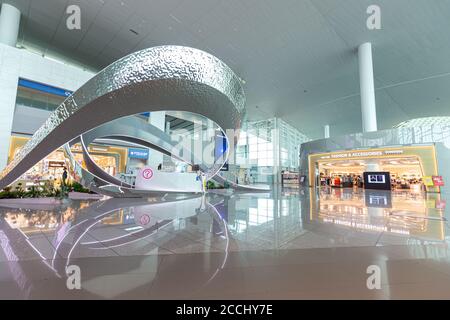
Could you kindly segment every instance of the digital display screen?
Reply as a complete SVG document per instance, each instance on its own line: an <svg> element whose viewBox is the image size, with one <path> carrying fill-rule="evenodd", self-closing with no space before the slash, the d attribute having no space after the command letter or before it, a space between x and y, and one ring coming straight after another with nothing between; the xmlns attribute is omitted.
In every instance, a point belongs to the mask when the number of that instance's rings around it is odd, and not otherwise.
<svg viewBox="0 0 450 320"><path fill-rule="evenodd" d="M363 173L364 177L364 187L365 189L386 190L391 190L391 186L390 173L388 172L365 172Z"/></svg>
<svg viewBox="0 0 450 320"><path fill-rule="evenodd" d="M385 175L381 174L370 174L372 175L368 175L368 182L371 183L375 183L384 184L386 182L385 177Z"/></svg>

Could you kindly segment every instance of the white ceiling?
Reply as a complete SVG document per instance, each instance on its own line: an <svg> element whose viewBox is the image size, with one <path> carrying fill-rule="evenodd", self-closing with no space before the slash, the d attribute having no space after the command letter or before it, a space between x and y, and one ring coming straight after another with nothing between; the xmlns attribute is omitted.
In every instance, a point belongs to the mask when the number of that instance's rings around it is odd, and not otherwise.
<svg viewBox="0 0 450 320"><path fill-rule="evenodd" d="M203 0L7 0L22 10L21 40L38 44L48 51L59 51L93 67L100 68L133 51L157 45L171 44L192 46L210 52L224 61L246 82L247 106L250 120L279 116L312 138L322 138L324 124L331 124L331 135L361 131L361 120L356 47L367 40L373 43L374 68L379 129L385 129L407 119L425 116L450 115L450 0ZM69 31L65 25L65 7L70 4L78 4L81 8L81 30ZM366 28L366 7L375 3L381 7L382 19L382 30L370 31Z"/></svg>

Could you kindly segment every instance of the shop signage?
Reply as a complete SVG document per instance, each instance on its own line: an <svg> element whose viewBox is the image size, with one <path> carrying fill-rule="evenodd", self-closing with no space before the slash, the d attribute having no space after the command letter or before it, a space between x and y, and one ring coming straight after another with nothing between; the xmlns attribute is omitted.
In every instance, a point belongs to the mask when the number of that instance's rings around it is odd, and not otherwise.
<svg viewBox="0 0 450 320"><path fill-rule="evenodd" d="M142 159L147 160L149 156L149 150L147 149L141 149L133 148L129 148L128 151L129 158L140 159Z"/></svg>
<svg viewBox="0 0 450 320"><path fill-rule="evenodd" d="M329 155L321 157L321 159L335 159L365 157L381 156L386 155L396 155L403 154L403 150L385 150L383 151L364 151L356 152L340 153L336 153Z"/></svg>
<svg viewBox="0 0 450 320"><path fill-rule="evenodd" d="M109 151L108 147L93 147L89 146L88 149L89 152L107 152ZM81 146L82 145L75 145L71 147L71 151L74 152L81 152L83 150Z"/></svg>
<svg viewBox="0 0 450 320"><path fill-rule="evenodd" d="M439 187L444 186L444 184L443 177L441 176L434 176L432 177L434 184L434 186Z"/></svg>
<svg viewBox="0 0 450 320"><path fill-rule="evenodd" d="M65 165L64 161L48 161L48 167L57 168L64 167Z"/></svg>

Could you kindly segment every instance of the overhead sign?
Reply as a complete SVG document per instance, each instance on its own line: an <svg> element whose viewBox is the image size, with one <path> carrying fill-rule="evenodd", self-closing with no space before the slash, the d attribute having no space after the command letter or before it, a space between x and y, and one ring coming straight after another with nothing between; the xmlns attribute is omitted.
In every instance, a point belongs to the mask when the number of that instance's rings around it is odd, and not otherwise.
<svg viewBox="0 0 450 320"><path fill-rule="evenodd" d="M51 94L64 97L69 97L72 93L72 91L67 90L59 88L33 81L20 78L18 84L19 86Z"/></svg>
<svg viewBox="0 0 450 320"><path fill-rule="evenodd" d="M403 154L403 150L383 150L377 151L379 150L375 151L365 151L355 152L339 153L335 153L321 157L321 159L334 159L351 158L366 157L370 157L388 155L398 155Z"/></svg>
<svg viewBox="0 0 450 320"><path fill-rule="evenodd" d="M142 159L147 160L149 156L149 150L147 149L141 149L133 148L129 148L128 151L129 158L140 159Z"/></svg>

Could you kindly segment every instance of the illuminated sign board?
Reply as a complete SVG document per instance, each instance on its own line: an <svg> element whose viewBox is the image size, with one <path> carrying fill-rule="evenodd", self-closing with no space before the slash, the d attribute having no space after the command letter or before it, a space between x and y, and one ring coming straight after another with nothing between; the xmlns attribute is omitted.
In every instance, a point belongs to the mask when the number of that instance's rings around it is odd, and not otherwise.
<svg viewBox="0 0 450 320"><path fill-rule="evenodd" d="M357 152L339 153L335 153L330 155L322 156L321 159L336 159L364 157L384 156L385 155L398 155L403 154L403 150L385 150L383 151L365 151Z"/></svg>
<svg viewBox="0 0 450 320"><path fill-rule="evenodd" d="M384 175L382 174L369 174L368 177L368 182L371 183L375 183L384 184L386 180Z"/></svg>
<svg viewBox="0 0 450 320"><path fill-rule="evenodd" d="M129 158L138 159L144 159L144 160L148 159L149 155L149 150L147 149L141 149L133 148L129 148L128 151Z"/></svg>

